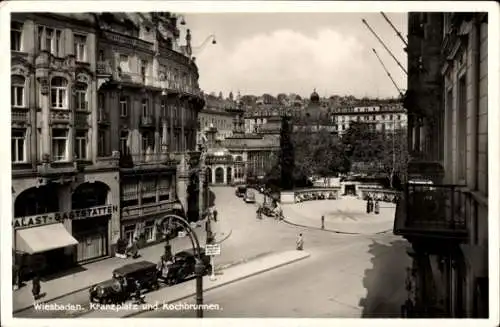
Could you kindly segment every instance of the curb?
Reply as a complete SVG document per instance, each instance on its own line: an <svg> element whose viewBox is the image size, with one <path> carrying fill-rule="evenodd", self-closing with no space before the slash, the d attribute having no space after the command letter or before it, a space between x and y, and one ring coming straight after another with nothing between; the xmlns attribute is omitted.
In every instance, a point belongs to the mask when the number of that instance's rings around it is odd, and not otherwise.
<svg viewBox="0 0 500 327"><path fill-rule="evenodd" d="M47 300L43 302L52 302L71 295L78 293L87 289L92 285L90 285L72 291L55 297ZM13 310L12 315L16 314L30 309L34 307L33 303L30 305L19 309ZM232 229L230 229L228 233L220 240L215 242L219 244L221 244L222 243L229 238L232 234Z"/></svg>
<svg viewBox="0 0 500 327"><path fill-rule="evenodd" d="M225 282L218 285L212 286L202 290L204 293L208 291L216 289L239 281L244 280L269 271L274 270L293 263L306 259L310 257L310 253L308 253L305 256L288 261L275 266L270 267L262 270L257 271L248 275L240 277L236 279ZM165 304L171 304L191 297L197 294L196 292L192 292L188 295L184 296L169 301ZM151 308L150 309L146 309L136 312L120 317L121 318L129 318L141 314L145 312L153 311L155 309Z"/></svg>
<svg viewBox="0 0 500 327"><path fill-rule="evenodd" d="M379 232L364 234L365 233L345 232L337 230L326 229L322 229L318 227L309 226L300 224L294 223L286 219L281 220L288 224L293 226L322 231L338 234L351 235L364 235L368 236L372 235L383 234L392 231L392 229L386 230Z"/></svg>

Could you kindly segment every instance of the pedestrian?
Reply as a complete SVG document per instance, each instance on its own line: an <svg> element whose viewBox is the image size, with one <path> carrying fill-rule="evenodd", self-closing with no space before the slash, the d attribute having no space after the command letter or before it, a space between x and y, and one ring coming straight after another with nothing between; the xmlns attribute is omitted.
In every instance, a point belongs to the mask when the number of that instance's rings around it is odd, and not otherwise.
<svg viewBox="0 0 500 327"><path fill-rule="evenodd" d="M321 229L324 230L325 229L324 220L324 216L325 215L321 216Z"/></svg>
<svg viewBox="0 0 500 327"><path fill-rule="evenodd" d="M296 250L303 250L303 247L304 243L302 233L300 233L297 239L296 244Z"/></svg>
<svg viewBox="0 0 500 327"><path fill-rule="evenodd" d="M263 210L261 205L259 205L259 207L258 207L256 212L257 216L257 219L262 219L262 210Z"/></svg>
<svg viewBox="0 0 500 327"><path fill-rule="evenodd" d="M371 213L373 209L373 202L371 196L369 196L367 200L367 213Z"/></svg>
<svg viewBox="0 0 500 327"><path fill-rule="evenodd" d="M40 278L37 276L35 276L32 281L32 293L35 301L39 299L41 290Z"/></svg>
<svg viewBox="0 0 500 327"><path fill-rule="evenodd" d="M375 214L379 214L380 209L379 200L377 200L379 199L375 200L374 207L374 212Z"/></svg>
<svg viewBox="0 0 500 327"><path fill-rule="evenodd" d="M145 302L144 300L145 296L141 293L141 285L139 281L139 280L136 279L135 282L135 298L138 304L139 303L143 303Z"/></svg>
<svg viewBox="0 0 500 327"><path fill-rule="evenodd" d="M215 207L214 206L213 215L214 222L217 222L217 217L218 213Z"/></svg>

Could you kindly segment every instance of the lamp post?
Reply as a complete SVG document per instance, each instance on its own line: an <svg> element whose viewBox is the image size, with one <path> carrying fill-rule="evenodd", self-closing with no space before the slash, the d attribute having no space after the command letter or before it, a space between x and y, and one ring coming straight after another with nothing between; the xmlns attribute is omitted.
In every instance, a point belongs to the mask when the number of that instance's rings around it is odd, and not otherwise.
<svg viewBox="0 0 500 327"><path fill-rule="evenodd" d="M211 220L212 218L210 213L208 213L206 219L206 244L212 244L214 240L214 238L211 226ZM200 142L199 147L199 148L201 152L200 158L201 164L200 163L200 168L206 175L206 160L207 148L206 144ZM204 193L204 199L207 210L209 206L209 198L208 193L209 189L207 185L205 192ZM205 178L204 182L206 185L207 181L207 177L205 174Z"/></svg>
<svg viewBox="0 0 500 327"><path fill-rule="evenodd" d="M173 220L181 224L190 239L193 249L195 256L196 264L195 262L196 285L196 293L197 315L198 318L203 318L203 310L202 306L203 302L203 276L205 271L205 267L202 260L201 254L201 250L199 241L195 232L191 227L189 223L183 218L179 216L170 214L163 218L162 224L169 223Z"/></svg>

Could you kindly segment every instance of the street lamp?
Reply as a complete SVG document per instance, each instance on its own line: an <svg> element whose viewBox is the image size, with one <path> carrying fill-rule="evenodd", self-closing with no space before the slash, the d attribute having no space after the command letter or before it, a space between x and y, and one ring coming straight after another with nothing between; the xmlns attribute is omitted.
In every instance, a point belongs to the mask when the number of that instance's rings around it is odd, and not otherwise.
<svg viewBox="0 0 500 327"><path fill-rule="evenodd" d="M175 221L180 223L184 230L187 231L187 234L190 239L195 257L196 261L195 265L196 283L196 293L197 315L198 318L203 318L203 311L202 307L203 301L203 277L205 270L201 254L201 249L199 241L195 232L191 227L187 220L177 215L169 214L164 217L161 224L170 224L171 220L175 220Z"/></svg>

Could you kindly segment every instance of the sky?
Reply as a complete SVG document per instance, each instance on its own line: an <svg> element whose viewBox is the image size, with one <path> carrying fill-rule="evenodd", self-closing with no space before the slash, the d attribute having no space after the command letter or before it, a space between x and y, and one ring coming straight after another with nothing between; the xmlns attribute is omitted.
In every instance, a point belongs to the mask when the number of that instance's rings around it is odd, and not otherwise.
<svg viewBox="0 0 500 327"><path fill-rule="evenodd" d="M344 95L353 95L357 97L397 97L398 92L372 50L376 50L400 89L406 89L406 75L382 45L360 20L364 18L392 52L406 70L407 62L404 44L379 12L367 13L196 13L184 14L186 25L181 27L181 44L185 43L184 39L187 27L191 30L193 51L200 73L199 83L202 90L208 93L222 91L225 97L231 91L235 93L260 95L267 93L274 95L281 93L295 93L308 97L315 88L319 96ZM406 40L407 28L407 13L385 13ZM210 35L215 35L216 43L206 42L204 47L199 48Z"/></svg>

